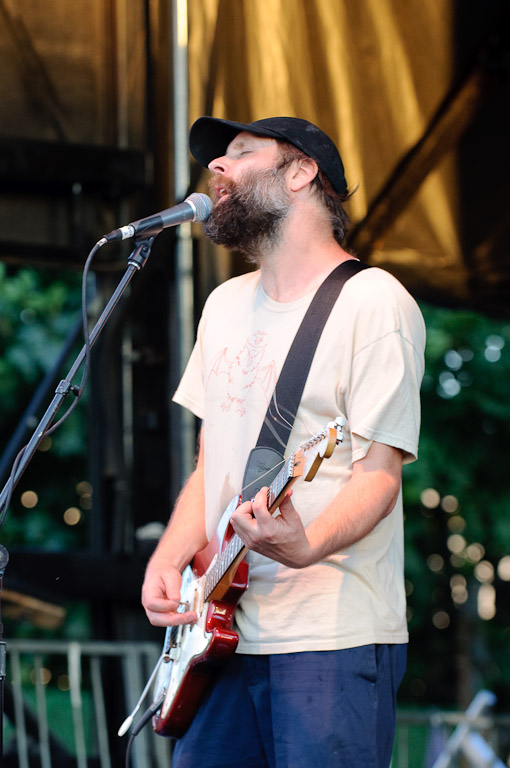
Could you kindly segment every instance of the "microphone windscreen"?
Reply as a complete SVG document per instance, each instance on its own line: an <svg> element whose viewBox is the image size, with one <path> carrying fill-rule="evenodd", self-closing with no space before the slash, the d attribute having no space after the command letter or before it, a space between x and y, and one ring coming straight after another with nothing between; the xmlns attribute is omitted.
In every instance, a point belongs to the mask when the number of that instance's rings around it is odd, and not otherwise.
<svg viewBox="0 0 510 768"><path fill-rule="evenodd" d="M195 210L195 216L194 221L198 222L202 222L207 220L213 209L213 203L211 199L208 195L200 193L193 193L186 198L186 201L192 204Z"/></svg>

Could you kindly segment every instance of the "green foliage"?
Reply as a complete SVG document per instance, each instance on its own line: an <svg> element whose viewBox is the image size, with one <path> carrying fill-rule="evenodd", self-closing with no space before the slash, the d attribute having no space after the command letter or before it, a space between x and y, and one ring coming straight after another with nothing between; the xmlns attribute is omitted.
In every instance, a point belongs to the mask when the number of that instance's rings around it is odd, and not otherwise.
<svg viewBox="0 0 510 768"><path fill-rule="evenodd" d="M31 269L10 270L0 262L0 399L2 406L0 413L0 433L4 433L9 424L16 421L20 409L44 374L50 370L72 325L79 316L80 286L80 275L66 275L58 280L54 280L54 275Z"/></svg>
<svg viewBox="0 0 510 768"><path fill-rule="evenodd" d="M0 417L0 431L2 446L6 446L39 385L47 373L52 370L68 335L80 317L81 277L78 273L63 273L55 280L55 273L31 269L11 269L0 263ZM70 527L63 522L63 511L73 504L78 506L80 496L75 487L84 479L86 468L85 403L81 403L51 438L45 438L14 493L10 512L2 531L2 542L8 547L30 547L49 550L73 549L84 545L86 524ZM69 366L57 372L39 413L35 414L26 434L27 440L49 404L59 380L64 377L82 344L81 339L71 354ZM36 491L39 499L35 508L21 504L21 494L28 489ZM65 403L56 418L61 417L70 403Z"/></svg>
<svg viewBox="0 0 510 768"><path fill-rule="evenodd" d="M506 605L510 591L503 559L510 554L510 491L507 475L507 448L510 436L510 325L466 311L451 311L423 306L428 333L425 375L422 390L422 431L419 462L404 468L404 488L406 515L406 575L408 581L411 643L408 673L404 685L404 695L409 701L466 705L481 685L497 692L502 706L510 705L510 672Z"/></svg>

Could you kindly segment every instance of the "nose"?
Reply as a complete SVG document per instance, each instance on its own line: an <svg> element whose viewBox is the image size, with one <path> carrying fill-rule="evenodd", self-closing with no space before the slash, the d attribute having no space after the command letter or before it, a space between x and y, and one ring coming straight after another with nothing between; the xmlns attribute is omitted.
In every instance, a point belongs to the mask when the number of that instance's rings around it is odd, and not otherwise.
<svg viewBox="0 0 510 768"><path fill-rule="evenodd" d="M225 173L228 167L228 162L226 156L222 156L212 160L209 164L208 167L209 170L214 173Z"/></svg>

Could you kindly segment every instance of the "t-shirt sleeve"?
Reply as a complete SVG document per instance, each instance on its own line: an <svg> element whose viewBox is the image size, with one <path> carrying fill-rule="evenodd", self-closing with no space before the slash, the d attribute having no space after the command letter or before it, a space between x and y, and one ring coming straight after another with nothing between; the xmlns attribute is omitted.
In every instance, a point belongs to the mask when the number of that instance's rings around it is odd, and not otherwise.
<svg viewBox="0 0 510 768"><path fill-rule="evenodd" d="M422 315L414 300L400 286L393 291L391 285L389 289L372 296L369 308L365 310L357 325L352 363L350 384L346 399L347 412L352 436L352 461L364 458L373 440L402 450L405 464L417 459L420 422L420 386L424 370L424 355L425 333Z"/></svg>
<svg viewBox="0 0 510 768"><path fill-rule="evenodd" d="M175 402L189 410L200 419L204 419L204 394L205 390L204 383L203 329L204 321L204 316L202 316L198 328L196 341L182 377L172 399Z"/></svg>

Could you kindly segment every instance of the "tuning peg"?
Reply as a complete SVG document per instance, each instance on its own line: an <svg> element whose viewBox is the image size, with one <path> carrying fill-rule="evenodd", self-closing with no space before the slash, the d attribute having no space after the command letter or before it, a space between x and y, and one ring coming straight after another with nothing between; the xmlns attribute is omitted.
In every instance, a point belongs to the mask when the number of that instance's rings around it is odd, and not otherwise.
<svg viewBox="0 0 510 768"><path fill-rule="evenodd" d="M335 421L330 423L331 424L327 425L335 429L336 429L337 435L337 444L345 439L342 431L342 427L346 425L346 420L343 416L338 416Z"/></svg>

